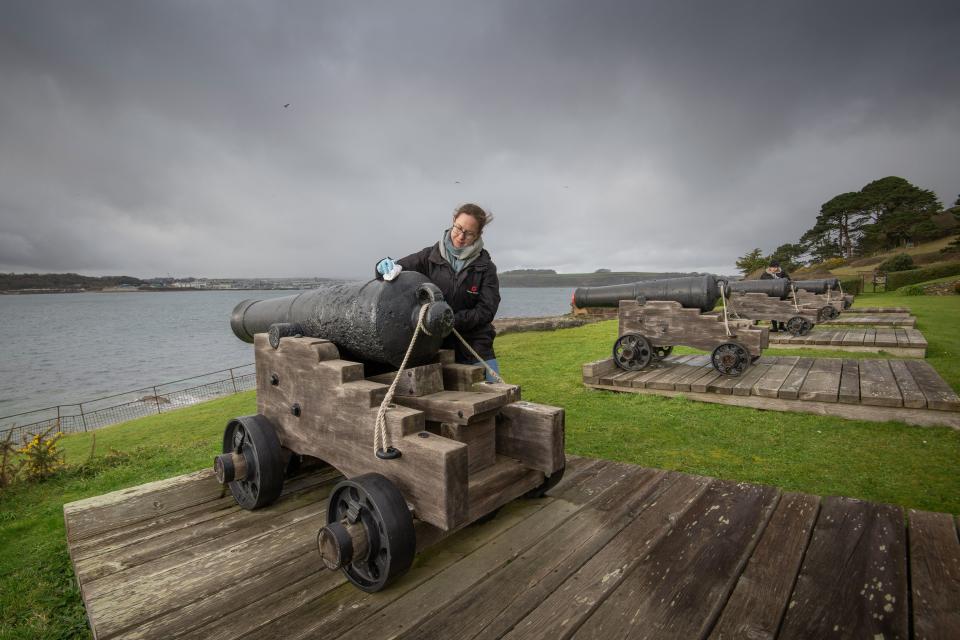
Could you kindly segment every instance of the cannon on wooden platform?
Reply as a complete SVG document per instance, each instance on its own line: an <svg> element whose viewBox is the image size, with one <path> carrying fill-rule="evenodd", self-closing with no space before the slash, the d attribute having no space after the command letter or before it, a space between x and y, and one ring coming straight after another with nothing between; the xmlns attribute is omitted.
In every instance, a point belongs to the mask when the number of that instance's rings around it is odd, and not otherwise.
<svg viewBox="0 0 960 640"><path fill-rule="evenodd" d="M798 303L806 303L810 305L829 305L835 308L838 313L851 307L855 297L851 294L844 294L839 278L834 277L821 279L792 281L797 294Z"/></svg>
<svg viewBox="0 0 960 640"><path fill-rule="evenodd" d="M759 357L769 341L768 329L756 326L753 320L726 320L721 314L701 314L699 310L686 308L674 301L654 301L643 303L633 300L620 301L618 338L613 345L613 360L619 368L631 371L641 370L668 356L675 345L684 345L710 351L712 365L719 373L738 377Z"/></svg>
<svg viewBox="0 0 960 640"><path fill-rule="evenodd" d="M775 278L771 279L743 280L729 282L727 290L732 293L761 293L781 300L785 300L791 296L791 281L786 278Z"/></svg>
<svg viewBox="0 0 960 640"><path fill-rule="evenodd" d="M257 384L257 414L230 420L223 437L223 454L215 459L215 472L244 509L264 508L280 496L289 460L305 455L328 463L346 476L329 495L326 524L317 535L318 550L326 567L342 570L353 585L370 592L381 590L409 568L416 551L471 523L493 516L502 505L522 496L539 497L558 482L564 471L564 410L521 400L519 386L486 383L482 366L454 364L452 352L438 347L453 325L450 310L441 293L420 274L405 271L394 281L330 286L295 296L254 302L246 300L235 308L231 323L237 336L254 341ZM392 384L392 403L383 404ZM369 366L382 371L370 376Z"/></svg>
<svg viewBox="0 0 960 640"><path fill-rule="evenodd" d="M796 336L807 335L819 320L819 310L797 304L795 301L782 299L762 293L738 293L734 292L730 296L727 303L731 312L740 318L758 321L763 320L783 323L787 331Z"/></svg>

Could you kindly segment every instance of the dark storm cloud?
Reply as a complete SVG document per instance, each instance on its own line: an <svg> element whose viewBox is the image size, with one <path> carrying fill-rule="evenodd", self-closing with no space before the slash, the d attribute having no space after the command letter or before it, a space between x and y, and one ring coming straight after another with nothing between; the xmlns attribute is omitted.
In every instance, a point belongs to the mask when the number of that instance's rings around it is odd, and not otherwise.
<svg viewBox="0 0 960 640"><path fill-rule="evenodd" d="M75 270L93 273L365 276L378 256L404 254L436 241L455 205L474 200L499 215L485 240L501 269L523 266L576 270L602 267L653 270L700 269L731 271L734 258L755 245L769 250L808 229L822 201L884 175L901 175L951 201L956 197L960 159L960 56L952 40L960 23L955 3L634 3L628 2L354 3L6 2L0 28L0 270Z"/></svg>

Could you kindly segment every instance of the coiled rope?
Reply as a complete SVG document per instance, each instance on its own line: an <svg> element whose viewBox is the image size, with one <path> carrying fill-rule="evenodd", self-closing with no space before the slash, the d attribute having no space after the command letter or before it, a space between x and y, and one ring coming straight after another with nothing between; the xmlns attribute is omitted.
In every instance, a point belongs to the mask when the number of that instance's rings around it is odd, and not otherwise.
<svg viewBox="0 0 960 640"><path fill-rule="evenodd" d="M397 372L379 408L376 419L374 433L374 453L379 459L381 451L387 457L396 457L396 450L391 446L388 431L386 427L386 412L388 407L392 402L399 379L406 366L411 355L420 332L428 335L432 335L422 323L430 305L425 303L421 307L418 317L417 325L405 355ZM493 378L502 383L504 382L501 376L486 363L456 330L452 329L453 333Z"/></svg>

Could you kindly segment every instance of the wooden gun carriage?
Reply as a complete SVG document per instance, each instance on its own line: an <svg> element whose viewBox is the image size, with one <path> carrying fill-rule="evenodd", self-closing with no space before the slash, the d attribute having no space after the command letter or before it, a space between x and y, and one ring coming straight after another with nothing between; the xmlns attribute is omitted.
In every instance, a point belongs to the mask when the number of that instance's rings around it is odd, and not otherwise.
<svg viewBox="0 0 960 640"><path fill-rule="evenodd" d="M577 288L573 297L575 307L618 307L619 333L613 347L613 360L620 369L640 370L668 356L675 345L684 345L710 351L713 367L722 374L740 376L768 345L768 329L756 327L752 320L732 320L710 313L721 298L725 282L710 275L636 282L631 284Z"/></svg>
<svg viewBox="0 0 960 640"><path fill-rule="evenodd" d="M800 305L791 300L784 300L762 293L744 293L732 292L728 301L729 308L737 317L757 321L763 320L783 323L788 331L795 336L807 335L819 320L821 310Z"/></svg>
<svg viewBox="0 0 960 640"><path fill-rule="evenodd" d="M851 294L844 294L838 278L826 278L817 280L803 280L793 281L794 295L797 304L820 308L820 322L837 318L841 312L851 307L855 297Z"/></svg>
<svg viewBox="0 0 960 640"><path fill-rule="evenodd" d="M768 329L755 326L754 320L725 320L721 314L701 313L699 309L686 308L676 301L650 301L624 300L620 302L618 338L613 347L613 358L618 367L628 370L640 370L670 354L674 345L683 345L711 352L711 363L718 372L738 377L760 356L769 343Z"/></svg>
<svg viewBox="0 0 960 640"><path fill-rule="evenodd" d="M244 509L266 507L280 495L289 458L304 456L319 459L343 473L347 478L334 487L328 499L327 524L318 533L318 549L326 567L342 570L353 584L366 591L379 591L409 568L416 551L473 522L493 516L501 506L521 496L538 497L558 482L565 470L563 409L522 401L519 386L484 382L484 367L454 364L452 351L436 349L449 317L441 313L430 334L421 336L428 348L411 367L384 371L383 361L378 364L343 358L347 349L326 338L304 336L287 327L271 326L269 334L261 331L266 318L276 317L278 308L297 308L286 299L263 300L271 306L249 313L240 304L234 314L234 329L238 336L254 338L257 385L257 415L234 418L225 429L222 454L215 459L215 471ZM419 308L423 286L414 294L380 282L370 303L370 318L381 317L398 296L414 310ZM385 408L382 437L387 446L376 447L378 414L392 384L392 401ZM317 322L286 318L283 324L317 329ZM433 292L429 304L445 312L443 299ZM401 279L409 290L421 283L411 274ZM393 320L408 318L407 308L401 305ZM371 376L364 364L380 370ZM431 315L425 309L416 322ZM302 307L318 310L313 302ZM329 298L321 306L327 314Z"/></svg>

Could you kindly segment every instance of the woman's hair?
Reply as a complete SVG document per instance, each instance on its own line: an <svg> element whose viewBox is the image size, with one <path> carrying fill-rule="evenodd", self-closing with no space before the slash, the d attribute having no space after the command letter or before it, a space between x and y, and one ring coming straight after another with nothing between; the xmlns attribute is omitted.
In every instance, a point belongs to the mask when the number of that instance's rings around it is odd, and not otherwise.
<svg viewBox="0 0 960 640"><path fill-rule="evenodd" d="M465 214L471 216L478 222L480 233L482 233L485 226L493 221L494 216L475 204L471 203L467 203L460 206L454 213L454 220L460 215Z"/></svg>

